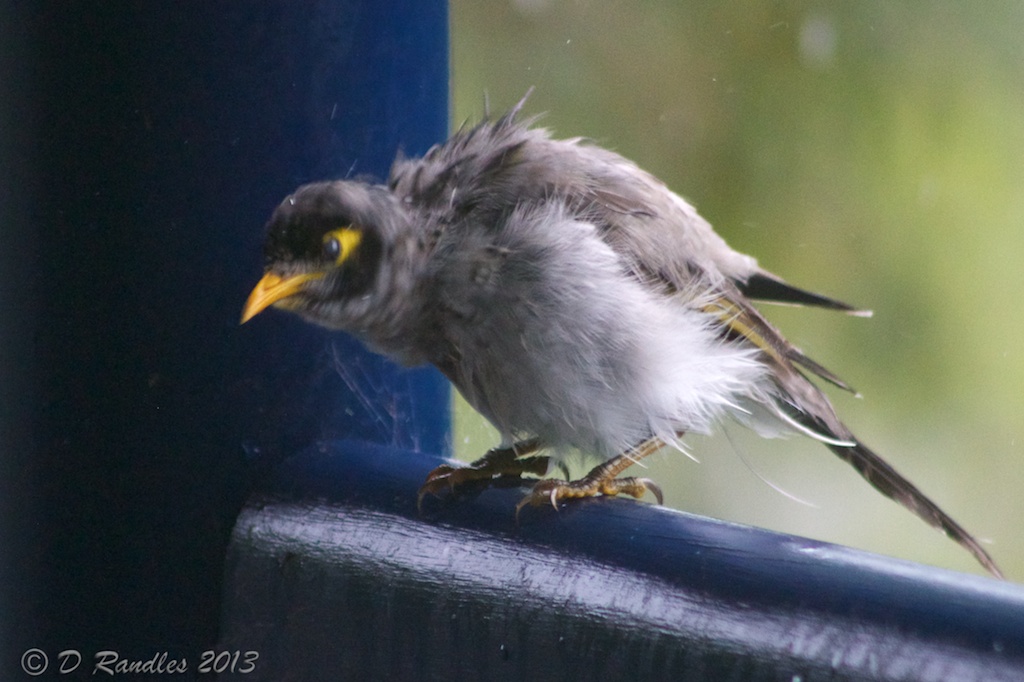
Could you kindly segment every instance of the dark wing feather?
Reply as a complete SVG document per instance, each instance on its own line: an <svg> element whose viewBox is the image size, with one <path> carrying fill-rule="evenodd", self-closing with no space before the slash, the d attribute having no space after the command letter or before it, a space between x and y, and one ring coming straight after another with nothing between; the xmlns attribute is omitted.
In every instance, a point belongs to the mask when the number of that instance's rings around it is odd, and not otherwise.
<svg viewBox="0 0 1024 682"><path fill-rule="evenodd" d="M790 305L813 306L845 312L852 315L863 316L870 316L872 311L860 309L840 301L796 287L766 271L761 271L753 274L744 281L735 282L741 293L748 298L768 302Z"/></svg>

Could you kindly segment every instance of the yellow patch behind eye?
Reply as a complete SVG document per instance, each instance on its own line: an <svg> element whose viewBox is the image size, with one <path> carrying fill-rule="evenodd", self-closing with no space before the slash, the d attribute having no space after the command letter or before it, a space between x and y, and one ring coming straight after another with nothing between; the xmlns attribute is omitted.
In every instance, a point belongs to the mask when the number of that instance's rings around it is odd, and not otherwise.
<svg viewBox="0 0 1024 682"><path fill-rule="evenodd" d="M332 241L336 243L337 247L337 253L335 259L335 265L342 265L354 252L359 245L362 239L362 230L350 226L333 230L326 233L323 238L323 242L326 246Z"/></svg>

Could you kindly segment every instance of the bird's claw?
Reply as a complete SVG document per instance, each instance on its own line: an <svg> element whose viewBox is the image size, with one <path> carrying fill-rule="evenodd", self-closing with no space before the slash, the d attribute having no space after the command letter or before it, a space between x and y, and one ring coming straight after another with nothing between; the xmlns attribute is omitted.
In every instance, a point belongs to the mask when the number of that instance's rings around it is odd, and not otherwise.
<svg viewBox="0 0 1024 682"><path fill-rule="evenodd" d="M588 477L572 481L556 479L547 479L539 481L527 495L516 505L515 516L518 525L520 513L525 506L540 506L549 503L557 512L559 500L592 497L599 495L612 496L627 494L639 500L648 490L654 495L659 505L663 504L663 494L659 485L649 478L630 477L603 479Z"/></svg>
<svg viewBox="0 0 1024 682"><path fill-rule="evenodd" d="M533 474L544 475L548 465L548 458L543 456L532 456L516 458L513 451L511 458L505 457L503 451L493 451L495 455L482 458L466 466L440 465L430 472L417 492L417 512L422 514L422 501L429 494L439 498L445 492L451 493L468 484L496 481L516 481L524 474Z"/></svg>
<svg viewBox="0 0 1024 682"><path fill-rule="evenodd" d="M452 481L454 473L462 469L444 464L437 467L430 472L423 483L418 490L417 497L417 509L418 513L422 514L422 503L425 496L429 494L438 497L446 489L450 491L454 489L455 483Z"/></svg>

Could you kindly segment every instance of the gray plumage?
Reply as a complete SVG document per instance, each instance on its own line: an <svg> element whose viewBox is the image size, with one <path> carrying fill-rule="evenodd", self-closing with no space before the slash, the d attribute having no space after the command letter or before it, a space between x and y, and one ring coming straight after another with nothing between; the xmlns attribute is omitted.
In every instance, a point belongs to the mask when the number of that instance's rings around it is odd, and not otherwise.
<svg viewBox="0 0 1024 682"><path fill-rule="evenodd" d="M289 309L316 323L351 332L372 348L406 364L432 363L446 375L471 404L498 428L507 446L535 437L557 457L573 449L607 460L652 437L674 444L683 432L708 432L716 421L730 415L767 436L796 431L818 439L857 470L872 485L963 545L994 575L999 569L975 539L910 483L854 437L837 416L826 396L804 375L805 371L848 389L840 379L793 347L752 305L751 298L820 306L856 313L849 305L793 287L759 267L754 259L731 249L689 204L625 158L580 140L553 140L545 131L517 121L516 112L462 131L418 159L397 159L386 187L343 181L305 185L284 201L268 224L267 270L274 283L307 272L301 286L248 305L246 319L271 303ZM345 226L357 227L361 240L352 257L336 260L329 232Z"/></svg>

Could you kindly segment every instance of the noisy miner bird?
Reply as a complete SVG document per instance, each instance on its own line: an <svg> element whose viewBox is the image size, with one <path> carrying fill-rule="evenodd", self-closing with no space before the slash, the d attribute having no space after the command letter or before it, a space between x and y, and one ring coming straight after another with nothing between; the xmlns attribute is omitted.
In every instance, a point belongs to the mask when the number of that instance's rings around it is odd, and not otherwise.
<svg viewBox="0 0 1024 682"><path fill-rule="evenodd" d="M996 563L972 535L851 433L808 373L848 390L844 382L789 343L752 304L753 299L816 306L857 314L844 303L791 286L727 245L691 205L627 159L579 139L559 140L517 116L522 103L505 116L459 132L418 159L396 159L386 186L346 180L312 183L299 188L274 211L267 228L264 274L244 306L243 323L271 305L320 325L349 332L372 349L406 365L434 364L500 432L503 443L467 467L440 466L429 475L419 495L436 494L470 481L546 470L549 456L557 462L577 450L602 462L580 480L541 479L517 507L599 495L662 493L650 479L617 476L633 463L692 432L706 433L721 418L732 417L767 437L796 432L820 441L876 488L961 544L993 575L1002 577Z"/></svg>

